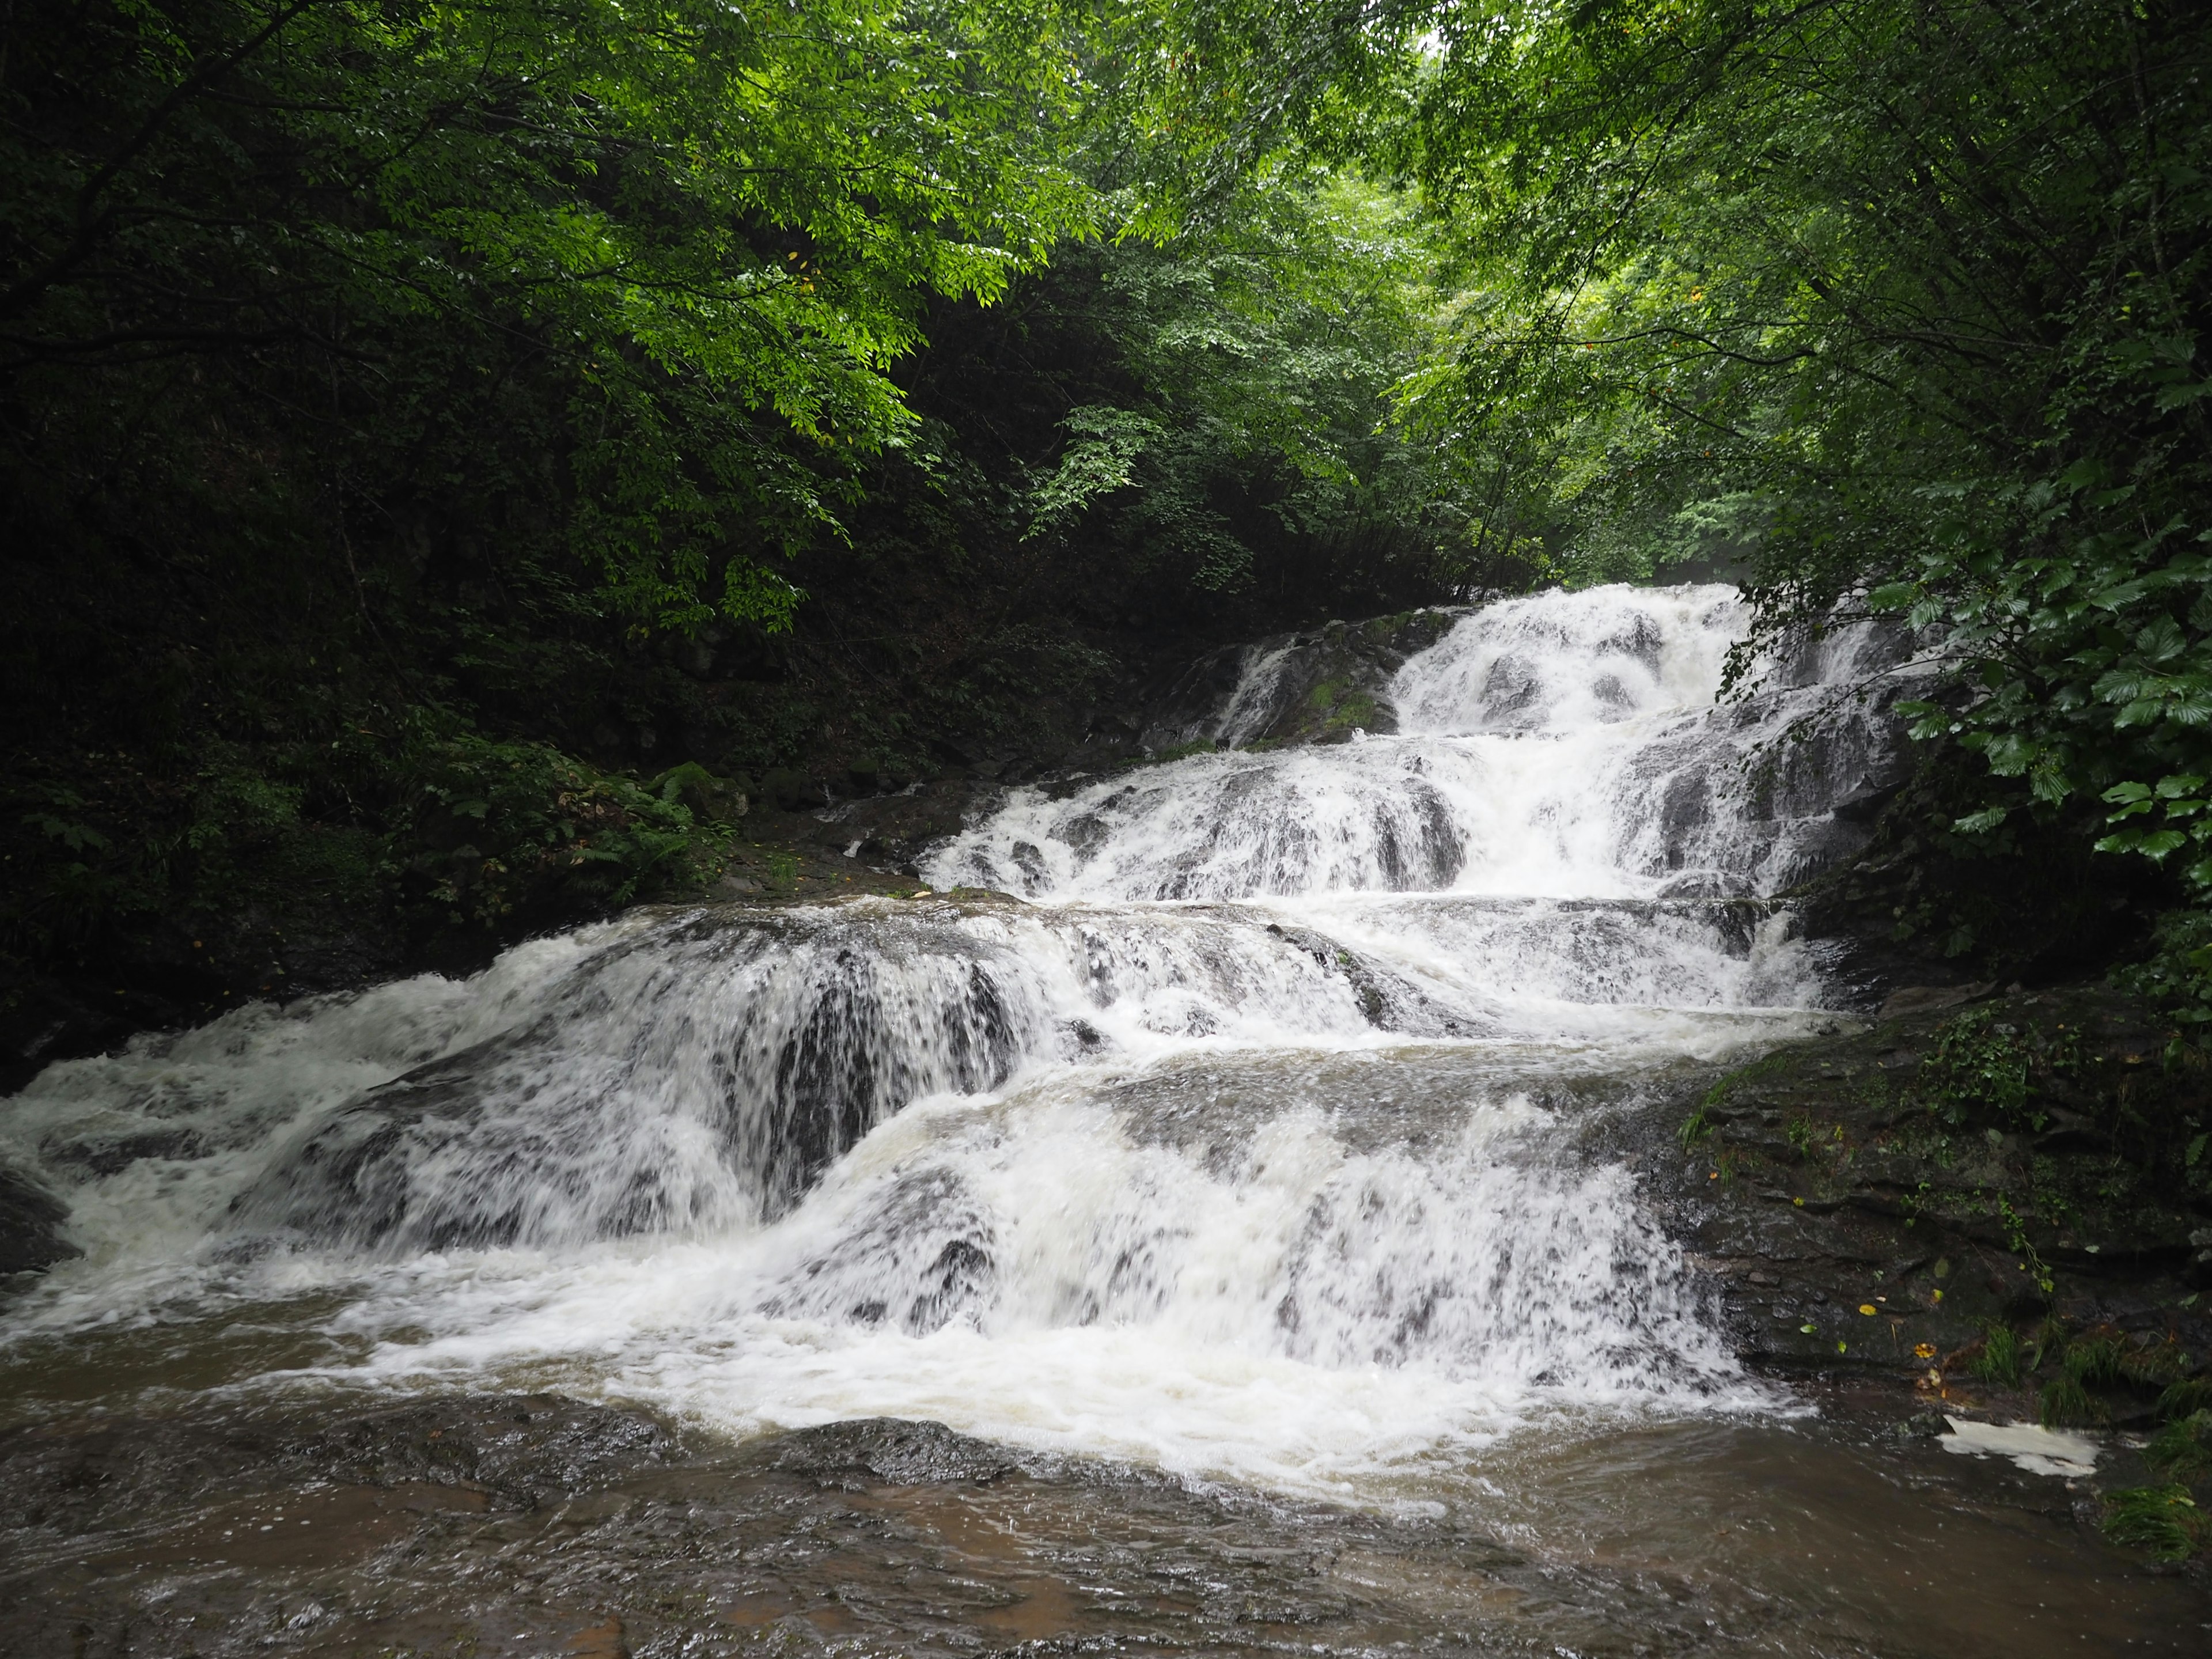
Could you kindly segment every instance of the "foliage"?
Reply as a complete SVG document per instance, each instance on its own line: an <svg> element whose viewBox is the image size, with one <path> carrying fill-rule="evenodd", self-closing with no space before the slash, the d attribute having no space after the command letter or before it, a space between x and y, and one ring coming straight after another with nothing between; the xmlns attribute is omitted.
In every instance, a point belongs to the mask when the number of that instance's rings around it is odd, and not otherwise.
<svg viewBox="0 0 2212 1659"><path fill-rule="evenodd" d="M1915 1092L1929 1112L1954 1128L1989 1117L2014 1128L2040 1131L2048 1121L2047 1114L2032 1105L2039 1087L2075 1071L2080 1065L2078 1034L2062 1028L2048 1033L2038 1026L1998 1020L1996 1010L1985 1006L1969 1010L1940 1026L1916 1079Z"/></svg>
<svg viewBox="0 0 2212 1659"><path fill-rule="evenodd" d="M1164 573L1203 592L1238 593L1274 575L1261 549L1295 538L1334 538L1352 568L1411 561L1448 589L1466 580L1465 514L1429 451L1381 425L1387 391L1414 367L1427 341L1429 255L1402 205L1356 181L1284 167L1254 179L1222 228L1101 255L1091 325L1116 343L1120 382L1086 387L1058 422L1066 441L1028 488L1029 539L1085 532L1121 550L1128 574L1140 581Z"/></svg>
<svg viewBox="0 0 2212 1659"><path fill-rule="evenodd" d="M1383 151L1422 181L1450 225L1467 276L1454 349L1406 385L1405 418L1455 447L1489 486L1478 538L1500 545L1540 539L1581 579L1698 557L1741 569L1759 622L1735 667L1747 675L1765 652L1852 613L1905 618L1949 667L1953 690L1912 709L1921 736L1949 735L2045 804L2102 795L2118 816L2108 848L2187 860L2192 879L2212 882L2200 844L2212 681L2207 380L2197 353L2212 246L2212 118L2205 102L2212 20L2178 0L2037 0L1999 9L1955 0L1843 0L1809 8L1752 0L1438 9L1437 55L1413 85ZM1961 826L1986 832L2014 809L1999 787Z"/></svg>
<svg viewBox="0 0 2212 1659"><path fill-rule="evenodd" d="M911 12L871 0L828 0L800 19L782 9L660 0L643 12L598 1L385 7L344 0L179 0L146 8L43 3L10 13L0 169L10 180L0 253L0 372L8 385L9 471L52 511L92 466L114 465L124 429L200 451L174 460L326 514L337 538L427 526L460 495L479 534L532 538L577 559L628 615L695 625L715 611L781 624L798 596L767 556L804 544L853 455L903 441L912 424L884 369L915 343L917 290L991 297L1062 236L1097 223L1100 204L1053 150L1080 28L1048 3Z"/></svg>
<svg viewBox="0 0 2212 1659"><path fill-rule="evenodd" d="M2212 1022L2212 912L2177 910L2162 916L2155 927L2152 950L2143 961L2124 967L2117 976L2124 986L2166 1011L2170 1018L2184 1026L2200 1030ZM2191 1159L2192 1165L2203 1157L2201 1145Z"/></svg>
<svg viewBox="0 0 2212 1659"><path fill-rule="evenodd" d="M219 936L234 927L240 909L309 908L319 899L339 909L392 910L419 934L449 927L512 931L696 883L718 866L727 830L699 820L681 799L588 767L543 744L492 742L442 709L415 708L347 732L325 751L251 752L234 745L216 750L189 779L177 779L110 755L91 789L22 778L6 793L12 823L0 823L8 866L17 873L0 915L0 948L17 961L88 961L114 950L120 938L182 929Z"/></svg>
<svg viewBox="0 0 2212 1659"><path fill-rule="evenodd" d="M396 752L379 749L362 757L393 799L383 824L391 860L383 872L429 903L447 907L451 919L496 927L520 908L542 914L628 902L671 875L696 878L726 839L726 832L702 826L673 787L653 793L621 777L598 773L545 744L495 743L430 711L413 711Z"/></svg>

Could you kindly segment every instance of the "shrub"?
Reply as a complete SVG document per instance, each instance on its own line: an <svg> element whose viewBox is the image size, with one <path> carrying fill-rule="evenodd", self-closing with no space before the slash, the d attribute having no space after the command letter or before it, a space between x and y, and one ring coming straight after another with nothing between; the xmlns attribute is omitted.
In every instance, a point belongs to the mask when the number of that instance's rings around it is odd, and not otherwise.
<svg viewBox="0 0 2212 1659"><path fill-rule="evenodd" d="M1948 1126L1960 1128L1978 1119L1993 1119L2012 1127L2040 1130L2048 1120L2045 1114L2030 1109L2037 1088L2051 1078L2070 1073L2079 1066L2078 1042L2071 1031L2048 1035L2032 1026L2022 1027L1996 1019L1996 1010L1986 1006L1970 1010L1938 1028L1934 1049L1922 1065L1914 1092L1929 1112Z"/></svg>

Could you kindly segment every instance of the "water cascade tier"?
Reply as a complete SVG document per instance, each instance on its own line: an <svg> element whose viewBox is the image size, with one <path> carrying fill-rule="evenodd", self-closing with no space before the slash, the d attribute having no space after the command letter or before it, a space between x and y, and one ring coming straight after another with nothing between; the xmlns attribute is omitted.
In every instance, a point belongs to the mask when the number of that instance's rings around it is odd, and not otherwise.
<svg viewBox="0 0 2212 1659"><path fill-rule="evenodd" d="M1850 806L1895 776L1898 641L1866 631L1831 635L1739 701L1715 700L1746 618L1732 589L1696 586L1541 594L1446 617L1374 697L1373 726L1310 744L1254 743L1302 692L1283 647L1251 649L1197 726L1210 750L1008 793L926 862L932 897L650 910L518 948L471 981L422 977L283 1008L259 1006L98 1059L57 1064L0 1110L0 1157L64 1199L82 1255L9 1309L9 1343L119 1323L193 1333L258 1376L232 1332L288 1332L268 1376L401 1386L542 1384L641 1400L740 1431L870 1415L933 1417L988 1437L1304 1490L1380 1491L1547 1409L1706 1410L1759 1399L1717 1334L1695 1275L1640 1206L1632 1171L1586 1153L1588 1124L1671 1071L1829 1020L1820 962L1773 896L1858 844Z"/></svg>

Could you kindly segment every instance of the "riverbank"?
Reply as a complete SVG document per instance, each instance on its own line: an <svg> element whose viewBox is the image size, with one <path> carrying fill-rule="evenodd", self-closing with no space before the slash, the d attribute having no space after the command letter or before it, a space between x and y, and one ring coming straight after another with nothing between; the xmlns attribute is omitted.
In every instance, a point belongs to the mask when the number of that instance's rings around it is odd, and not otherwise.
<svg viewBox="0 0 2212 1659"><path fill-rule="evenodd" d="M2212 1509L2212 1169L2204 1155L2212 1090L2204 1057L2144 1005L2100 985L2021 988L1972 986L1897 989L1879 1015L1845 1031L1783 1048L1675 1097L1638 1119L1634 1158L1667 1227L1712 1278L1735 1349L1755 1369L1792 1380L1863 1379L1902 1423L1941 1434L1946 1417L2100 1431L2107 1451L2084 1484L2101 1522L2145 1488L2166 1494L2165 1549L2203 1559L2212 1536L2180 1498Z"/></svg>

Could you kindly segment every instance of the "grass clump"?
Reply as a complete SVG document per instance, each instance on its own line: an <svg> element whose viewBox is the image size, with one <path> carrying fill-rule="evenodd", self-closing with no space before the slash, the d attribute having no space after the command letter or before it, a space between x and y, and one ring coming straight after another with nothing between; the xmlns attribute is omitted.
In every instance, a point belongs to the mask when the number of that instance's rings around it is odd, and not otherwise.
<svg viewBox="0 0 2212 1659"><path fill-rule="evenodd" d="M1969 1374L1984 1382L2010 1387L2018 1385L2023 1370L2019 1335L2007 1324L1993 1322L1985 1328L1985 1334L1979 1352L1968 1360L1966 1367Z"/></svg>
<svg viewBox="0 0 2212 1659"><path fill-rule="evenodd" d="M2117 1335L2096 1334L2075 1340L2067 1346L2062 1363L2067 1374L2087 1386L2108 1387L2120 1383L2127 1371L2127 1350Z"/></svg>
<svg viewBox="0 0 2212 1659"><path fill-rule="evenodd" d="M2191 1480L2212 1474L2212 1410L2202 1409L2166 1424L2144 1450L2147 1460L2173 1480Z"/></svg>
<svg viewBox="0 0 2212 1659"><path fill-rule="evenodd" d="M2184 1378L2172 1383L2160 1395L2156 1408L2160 1419L2169 1420L2188 1417L2195 1413L2212 1409L2212 1374Z"/></svg>
<svg viewBox="0 0 2212 1659"><path fill-rule="evenodd" d="M2099 1420L2102 1415L2097 1401L2087 1391L2080 1377L2063 1370L2060 1375L2044 1385L2039 1395L2039 1421L2046 1428L2085 1425Z"/></svg>
<svg viewBox="0 0 2212 1659"><path fill-rule="evenodd" d="M2163 1560L2178 1561L2188 1558L2206 1534L2205 1519L2185 1486L2177 1483L2118 1490L2106 1495L2102 1530L2109 1540L2122 1546L2144 1549Z"/></svg>
<svg viewBox="0 0 2212 1659"><path fill-rule="evenodd" d="M1710 1112L1714 1101L1710 1095L1700 1101L1678 1127L1676 1139L1686 1152L1711 1135L1715 1126Z"/></svg>

